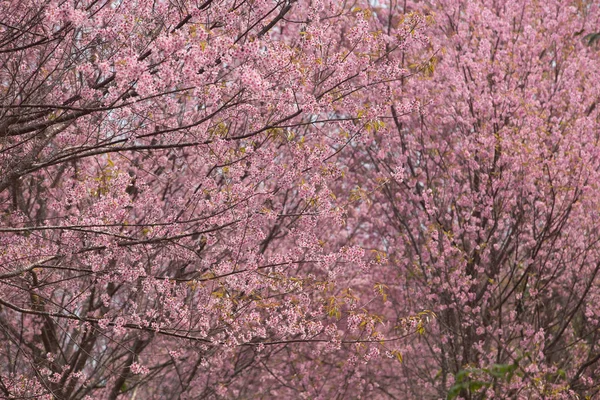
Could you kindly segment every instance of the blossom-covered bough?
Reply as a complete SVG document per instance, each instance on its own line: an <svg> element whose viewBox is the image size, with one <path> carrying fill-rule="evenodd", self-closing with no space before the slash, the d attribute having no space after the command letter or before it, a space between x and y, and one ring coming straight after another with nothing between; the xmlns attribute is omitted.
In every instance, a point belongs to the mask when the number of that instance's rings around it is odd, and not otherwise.
<svg viewBox="0 0 600 400"><path fill-rule="evenodd" d="M598 49L585 39L600 26L598 7L589 1L339 1L335 0L65 1L19 0L0 3L0 375L0 397L64 399L229 398L581 398L598 394L600 293L598 100L600 96Z"/></svg>

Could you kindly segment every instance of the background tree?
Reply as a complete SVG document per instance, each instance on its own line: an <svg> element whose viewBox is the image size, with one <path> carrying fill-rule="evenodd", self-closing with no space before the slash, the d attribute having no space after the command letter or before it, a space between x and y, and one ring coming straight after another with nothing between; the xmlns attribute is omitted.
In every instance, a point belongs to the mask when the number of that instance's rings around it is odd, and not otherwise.
<svg viewBox="0 0 600 400"><path fill-rule="evenodd" d="M598 212L599 191L598 49L587 45L586 35L598 27L599 7L592 2L444 1L436 2L405 2L403 11L435 16L435 22L426 28L435 56L426 62L426 73L403 86L409 98L423 99L421 113L407 113L414 105L392 105L393 119L369 146L363 146L344 163L357 166L355 179L365 176L361 189L371 194L363 209L350 209L348 218L367 219L360 232L372 239L377 231L381 250L386 252L391 264L379 272L389 287L389 298L397 311L389 319L430 308L439 316L429 335L408 338L399 349L405 356L403 368L389 372L412 398L593 398L599 394L599 273L600 266ZM423 67L422 61L405 57L403 67L413 71Z"/></svg>

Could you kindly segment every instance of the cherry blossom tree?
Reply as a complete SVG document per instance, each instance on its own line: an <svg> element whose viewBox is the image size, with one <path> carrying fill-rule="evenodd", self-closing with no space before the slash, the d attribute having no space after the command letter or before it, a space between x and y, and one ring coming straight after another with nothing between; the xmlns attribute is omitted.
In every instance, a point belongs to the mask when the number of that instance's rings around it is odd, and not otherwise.
<svg viewBox="0 0 600 400"><path fill-rule="evenodd" d="M419 332L434 315L424 310L392 320L381 311L391 307L384 281L369 271L387 263L374 235L358 234L362 221L354 221L366 196L354 181L355 167L341 163L372 141L391 116L394 104L409 101L402 82L422 72L403 66L407 55L425 65L435 54L423 32L428 22L421 14L406 15L393 3L273 0L236 1L61 1L17 0L0 4L0 205L1 209L0 248L0 393L6 398L91 399L145 398L327 398L388 393L387 379L375 372L381 362L397 366L402 358L397 346L406 337Z"/></svg>
<svg viewBox="0 0 600 400"><path fill-rule="evenodd" d="M589 46L589 34L597 31L600 13L597 3L582 1L449 1L405 3L403 11L433 16L435 22L424 29L435 52L424 73L402 86L409 99L422 99L420 113L408 113L413 105L392 104L392 119L371 143L364 143L344 164L355 166L355 179L365 176L359 190L366 195L362 207L349 210L349 218L363 222L358 233L372 241L379 235L379 250L386 252L390 263L376 272L386 284L396 314L386 314L389 319L431 308L438 317L426 335L407 338L398 349L404 356L404 365L390 373L397 378L395 386L412 398L482 399L487 398L595 398L600 393L599 304L600 289L599 202L600 161L598 100L600 94L597 46ZM403 66L411 71L422 68L422 61L405 56Z"/></svg>

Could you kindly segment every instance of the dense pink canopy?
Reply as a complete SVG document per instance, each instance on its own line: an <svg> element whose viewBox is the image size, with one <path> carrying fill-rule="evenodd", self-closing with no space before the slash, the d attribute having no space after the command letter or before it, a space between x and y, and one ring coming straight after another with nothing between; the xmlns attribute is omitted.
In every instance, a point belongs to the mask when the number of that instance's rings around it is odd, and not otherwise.
<svg viewBox="0 0 600 400"><path fill-rule="evenodd" d="M600 8L591 1L339 1L335 0L77 1L11 0L0 5L0 397L62 399L345 398L592 398L600 392L600 189L599 50L586 36L600 30Z"/></svg>

